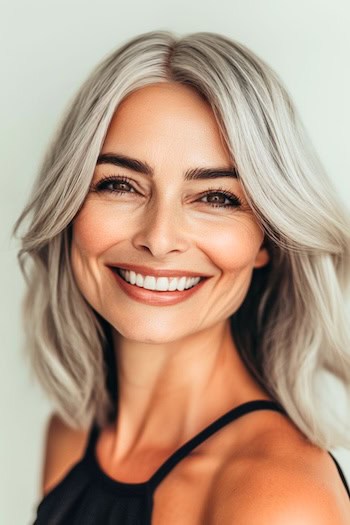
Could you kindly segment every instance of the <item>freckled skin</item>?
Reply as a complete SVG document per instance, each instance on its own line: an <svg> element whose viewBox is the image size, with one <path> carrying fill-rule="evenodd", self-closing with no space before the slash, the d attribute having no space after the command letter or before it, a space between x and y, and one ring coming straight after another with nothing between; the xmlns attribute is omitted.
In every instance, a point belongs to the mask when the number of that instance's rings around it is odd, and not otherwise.
<svg viewBox="0 0 350 525"><path fill-rule="evenodd" d="M120 413L114 455L124 458L156 439L169 446L196 432L206 418L213 419L235 400L261 392L239 358L228 329L228 319L241 305L249 287L253 270L268 264L269 254L262 245L263 232L246 202L240 182L232 177L210 180L184 181L183 174L189 167L229 167L232 162L224 144L211 108L192 88L172 83L149 85L129 95L120 105L111 122L101 153L117 152L146 162L155 168L154 179L127 169L109 165L97 165L91 183L95 184L105 175L120 175L129 177L137 193L118 194L90 192L74 221L71 253L74 275L84 298L113 326L120 374ZM156 268L188 270L212 276L200 290L184 301L172 306L156 306L140 303L125 295L106 265L115 261L139 264ZM221 187L242 199L242 207L225 208L211 207L203 196L211 187L215 190ZM164 417L171 412L174 420L164 429ZM231 385L226 390L222 384ZM205 407L203 399L209 399Z"/></svg>

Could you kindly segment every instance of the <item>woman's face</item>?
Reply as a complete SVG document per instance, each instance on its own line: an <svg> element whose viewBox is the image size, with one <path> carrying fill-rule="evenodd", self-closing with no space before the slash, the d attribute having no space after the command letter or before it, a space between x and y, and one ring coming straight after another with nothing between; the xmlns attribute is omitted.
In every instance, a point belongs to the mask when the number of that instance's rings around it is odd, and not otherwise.
<svg viewBox="0 0 350 525"><path fill-rule="evenodd" d="M83 206L73 221L71 256L73 270L78 286L86 300L125 338L150 343L171 342L210 328L227 320L241 305L250 285L253 269L265 265L270 258L262 243L264 235L245 199L240 182L233 175L232 162L221 138L218 126L210 107L192 88L174 83L163 83L148 86L132 93L121 103L112 120L100 154L128 157L146 164L152 173L142 173L134 166L121 165L120 160L104 157L97 163L90 189ZM151 270L142 272L149 275L152 270L171 270L180 277L187 271L198 277L208 277L188 291L149 291L134 284L126 284L111 266L125 266L146 266ZM205 168L214 170L216 176L219 168L226 171L218 177L204 178L185 177L186 171ZM162 278L158 283L178 285L177 281ZM154 281L148 278L146 286ZM103 177L113 178L103 182Z"/></svg>

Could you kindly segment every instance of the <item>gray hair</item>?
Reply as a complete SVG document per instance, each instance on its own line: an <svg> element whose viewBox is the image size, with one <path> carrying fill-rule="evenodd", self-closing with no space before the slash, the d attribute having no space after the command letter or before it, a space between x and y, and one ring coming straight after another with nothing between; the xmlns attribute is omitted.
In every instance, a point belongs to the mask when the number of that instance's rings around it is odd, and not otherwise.
<svg viewBox="0 0 350 525"><path fill-rule="evenodd" d="M348 214L317 157L288 92L275 72L262 60L244 45L218 34L203 31L177 38L172 32L159 30L138 35L111 53L93 70L69 105L48 148L28 202L14 225L13 235L26 218L31 220L22 236L18 259L27 284L27 292L23 302L23 317L26 334L26 347L32 368L41 384L67 423L76 428L88 427L94 417L101 426L112 419L117 399L105 378L110 371L105 352L108 340L106 324L82 296L73 277L70 261L71 224L84 202L111 119L121 101L130 93L149 84L169 81L192 86L211 106L228 149L234 160L247 199L263 229L271 258L267 266L254 270L252 281L244 302L230 320L232 331L239 353L258 381L283 406L292 420L310 441L324 448L340 446L350 447L349 429L342 420L331 425L323 420L315 388L317 373L323 370L340 380L350 401L350 335L346 315L346 302L350 281L350 224Z"/></svg>

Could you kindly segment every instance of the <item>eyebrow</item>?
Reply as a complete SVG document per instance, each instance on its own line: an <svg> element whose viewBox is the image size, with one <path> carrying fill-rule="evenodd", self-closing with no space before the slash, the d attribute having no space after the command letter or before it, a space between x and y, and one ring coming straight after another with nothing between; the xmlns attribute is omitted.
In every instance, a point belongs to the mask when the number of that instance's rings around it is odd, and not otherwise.
<svg viewBox="0 0 350 525"><path fill-rule="evenodd" d="M154 174L154 169L147 163L124 155L112 153L99 154L96 165L103 164L110 164L126 168L152 177ZM184 174L184 180L187 181L202 179L211 179L223 177L231 177L238 180L239 176L237 169L233 166L229 167L193 168L187 170Z"/></svg>

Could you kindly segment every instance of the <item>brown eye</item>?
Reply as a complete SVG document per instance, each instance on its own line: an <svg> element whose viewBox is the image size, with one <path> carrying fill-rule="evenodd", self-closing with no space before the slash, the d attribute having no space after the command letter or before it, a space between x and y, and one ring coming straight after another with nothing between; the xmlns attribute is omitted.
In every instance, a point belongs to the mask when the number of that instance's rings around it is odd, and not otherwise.
<svg viewBox="0 0 350 525"><path fill-rule="evenodd" d="M121 194L126 193L134 193L135 191L133 187L129 181L126 177L109 176L103 178L94 186L93 191L98 192L105 192Z"/></svg>
<svg viewBox="0 0 350 525"><path fill-rule="evenodd" d="M204 204L208 204L213 207L226 208L232 208L241 206L241 200L235 195L229 192L225 191L210 191L205 194L202 198L207 198L207 202Z"/></svg>

